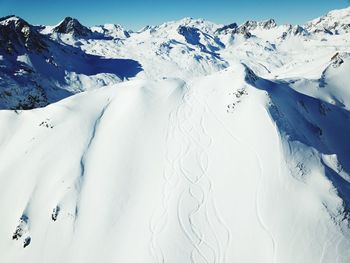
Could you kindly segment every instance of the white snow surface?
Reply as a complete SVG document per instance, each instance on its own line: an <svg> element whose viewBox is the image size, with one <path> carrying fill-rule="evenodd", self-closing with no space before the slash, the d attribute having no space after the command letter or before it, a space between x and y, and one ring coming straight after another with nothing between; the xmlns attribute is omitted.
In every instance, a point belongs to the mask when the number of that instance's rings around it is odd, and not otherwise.
<svg viewBox="0 0 350 263"><path fill-rule="evenodd" d="M298 34L298 28L283 24L269 29L257 28L251 31L251 37L217 31L223 26L201 19L187 18L150 27L130 34L120 26L110 24L91 28L98 36L78 39L70 35L52 34L51 27L45 27L42 32L55 43L71 48L66 58L61 56L66 52L52 46L50 64L58 64L56 74L64 75L64 91L70 91L66 97L45 107L28 110L0 110L0 262L9 263L59 263L134 262L151 263L227 263L231 262L264 263L350 263L350 158L350 58L349 33L345 30L332 34L320 31L312 32L311 27L324 28L320 21L337 21L341 24L349 23L350 8L335 11L304 26L307 33ZM0 91L12 92L20 87L8 72L7 56L1 56ZM16 55L15 61L44 73L41 54ZM12 97L4 92L1 96L0 106L5 109ZM134 72L131 68L134 62L141 64L142 70ZM117 62L126 63L133 61L125 73L124 63L116 70ZM49 72L42 75L50 83L55 82ZM55 99L55 88L50 93Z"/></svg>

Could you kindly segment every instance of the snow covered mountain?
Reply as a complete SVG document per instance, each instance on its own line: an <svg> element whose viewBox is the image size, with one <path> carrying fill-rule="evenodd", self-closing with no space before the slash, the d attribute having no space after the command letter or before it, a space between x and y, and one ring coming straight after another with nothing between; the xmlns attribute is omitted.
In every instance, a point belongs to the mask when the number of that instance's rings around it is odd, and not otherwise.
<svg viewBox="0 0 350 263"><path fill-rule="evenodd" d="M350 31L350 7L347 7L349 8L339 10L335 10L330 12L325 16L313 20L306 24L306 29L314 33L320 32L324 32L330 34L336 34L349 33Z"/></svg>
<svg viewBox="0 0 350 263"><path fill-rule="evenodd" d="M81 24L80 23L78 20L70 17L66 17L65 19L52 29L53 32L63 34L71 34L76 37L85 37L89 36L92 32L86 27Z"/></svg>
<svg viewBox="0 0 350 263"><path fill-rule="evenodd" d="M104 24L106 25L92 27L91 29L92 31L97 32L106 36L111 36L109 37L123 39L130 37L130 35L128 31L124 29L121 25L111 24Z"/></svg>
<svg viewBox="0 0 350 263"><path fill-rule="evenodd" d="M22 19L14 16L0 19L0 39L1 43L0 54L0 109L28 109L41 107L79 92L120 82L122 79L131 77L141 70L141 65L136 61L129 59L106 58L100 56L87 54L79 48L66 44L60 39L68 36L75 39L80 36L86 36L90 30L83 27L76 19L68 18L52 29L52 37L40 33L41 27L34 27Z"/></svg>
<svg viewBox="0 0 350 263"><path fill-rule="evenodd" d="M180 262L215 263L233 262L264 263L350 263L350 37L349 26L350 8L333 11L304 25L278 25L273 19L265 21L248 21L242 24L219 25L202 19L185 18L131 32L119 25L109 24L87 28L74 18L66 18L56 26L34 26L15 16L0 18L0 227L0 262L58 262L143 262L176 263Z"/></svg>

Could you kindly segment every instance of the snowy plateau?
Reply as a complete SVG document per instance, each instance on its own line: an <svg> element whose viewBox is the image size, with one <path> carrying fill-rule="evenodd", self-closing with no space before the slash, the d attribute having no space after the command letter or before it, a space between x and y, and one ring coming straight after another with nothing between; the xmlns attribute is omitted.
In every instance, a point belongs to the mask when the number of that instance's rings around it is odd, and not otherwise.
<svg viewBox="0 0 350 263"><path fill-rule="evenodd" d="M219 25L202 19L187 18L141 29L135 33L115 24L87 27L69 16L55 26L32 25L17 16L0 17L0 263L152 263L350 263L350 7L334 11L302 25L278 25L273 19L265 21L248 21L242 24Z"/></svg>

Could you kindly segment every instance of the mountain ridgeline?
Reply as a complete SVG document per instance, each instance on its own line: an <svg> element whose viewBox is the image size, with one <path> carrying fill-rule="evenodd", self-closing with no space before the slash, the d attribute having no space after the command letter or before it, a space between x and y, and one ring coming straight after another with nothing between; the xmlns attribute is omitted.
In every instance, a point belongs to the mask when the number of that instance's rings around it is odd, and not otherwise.
<svg viewBox="0 0 350 263"><path fill-rule="evenodd" d="M5 81L0 82L0 108L7 109L28 109L41 107L76 93L95 87L101 87L121 81L126 77L129 78L142 71L148 74L146 67L135 54L128 54L128 48L132 50L134 43L141 49L153 40L156 50L159 42L159 49L151 52L158 60L161 56L165 61L171 59L176 60L182 56L173 57L170 52L181 49L186 61L194 66L198 64L202 74L219 70L228 66L230 62L223 55L246 41L246 45L258 45L266 49L271 48L278 54L278 47L282 47L293 38L298 37L298 41L307 41L315 38L325 40L324 35L332 35L347 34L349 29L349 18L347 9L331 12L327 15L309 22L303 26L279 25L272 19L260 22L250 20L240 25L234 23L227 25L218 25L201 19L197 20L189 18L157 26L147 27L138 32L127 31L122 26L110 24L88 28L81 24L76 18L67 17L55 26L34 26L16 16L8 16L0 19L0 52L4 57L0 62L4 70L0 73ZM114 57L129 59L124 73L123 59L117 70L97 70L100 59L85 59L90 55L96 55L101 57L100 62L107 51L114 46L119 52L112 51ZM100 52L94 49L95 54L88 50L89 43L93 45L97 44L106 48L105 52ZM90 70L77 70L81 63L86 69L88 64L92 65ZM108 73L108 79L100 77L99 73ZM64 57L75 62L66 64ZM79 79L72 85L72 78ZM88 85L80 85L79 83L88 82ZM182 67L181 63L175 67ZM145 38L142 43L141 38Z"/></svg>

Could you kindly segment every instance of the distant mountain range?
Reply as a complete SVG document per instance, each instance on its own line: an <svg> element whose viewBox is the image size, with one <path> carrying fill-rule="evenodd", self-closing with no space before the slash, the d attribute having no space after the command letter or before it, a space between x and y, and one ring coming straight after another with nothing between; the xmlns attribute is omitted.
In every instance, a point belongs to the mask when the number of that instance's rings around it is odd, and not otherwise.
<svg viewBox="0 0 350 263"><path fill-rule="evenodd" d="M226 58L223 54L243 45L252 45L248 53L255 53L256 45L265 49L264 55L268 56L270 49L274 50L273 55L278 54L281 46L295 38L299 38L299 41L307 41L315 39L325 40L349 33L350 18L348 9L333 11L302 26L279 25L272 19L262 22L248 21L239 26L235 23L227 25L219 25L200 19L199 20L188 18L178 21L170 22L157 26L149 26L138 32L129 32L119 25L108 24L103 26L85 27L76 19L67 17L56 26L34 26L16 16L8 16L0 19L0 52L2 56L1 62L0 97L0 108L27 109L41 107L81 91L102 87L119 82L126 78L134 77L138 74L153 74L156 67L157 75L172 76L171 72L165 72L161 63L174 64L169 67L174 67L173 75L197 74L201 75L216 71L228 66L230 57ZM147 62L156 60L161 60L149 69ZM146 63L141 63L143 58L147 59ZM269 72L269 65L264 65ZM283 63L279 61L273 64Z"/></svg>

